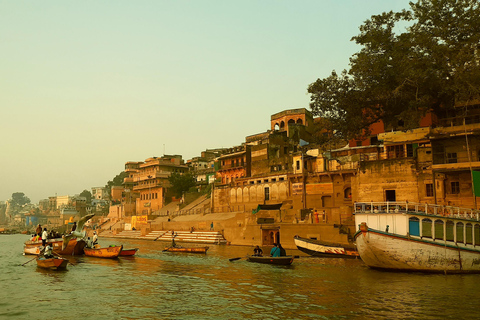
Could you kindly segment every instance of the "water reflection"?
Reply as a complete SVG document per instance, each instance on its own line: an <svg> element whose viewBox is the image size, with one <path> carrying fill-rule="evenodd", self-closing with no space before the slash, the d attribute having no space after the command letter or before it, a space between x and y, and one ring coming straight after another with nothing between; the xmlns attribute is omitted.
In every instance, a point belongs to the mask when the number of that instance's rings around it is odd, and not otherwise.
<svg viewBox="0 0 480 320"><path fill-rule="evenodd" d="M291 266L274 266L248 262L244 259L230 262L232 257L244 257L252 251L251 247L212 246L206 255L170 253L162 253L165 243L149 241L122 240L120 244L141 248L135 256L109 260L90 257L67 257L73 263L65 273L37 268L35 261L22 267L31 257L21 255L24 239L17 236L0 238L0 246L4 249L0 254L0 279L2 286L0 293L0 318L23 319L60 319L73 316L82 318L109 319L460 319L476 319L480 316L475 298L480 284L480 275L429 275L410 273L379 272L366 267L361 260L315 258L303 256L295 260ZM102 239L102 245L119 244L113 240ZM299 255L293 250L290 254Z"/></svg>

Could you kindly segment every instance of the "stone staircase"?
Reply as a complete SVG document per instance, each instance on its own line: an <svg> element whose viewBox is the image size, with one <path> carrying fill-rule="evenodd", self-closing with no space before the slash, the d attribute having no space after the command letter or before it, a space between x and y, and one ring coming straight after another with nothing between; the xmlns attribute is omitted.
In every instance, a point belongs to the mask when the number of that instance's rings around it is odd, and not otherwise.
<svg viewBox="0 0 480 320"><path fill-rule="evenodd" d="M195 243L216 244L226 244L226 240L220 232L212 231L192 231L194 232L186 231L174 231L176 235L174 240L177 242L191 242ZM157 240L166 241L172 241L172 231L167 232L158 238Z"/></svg>
<svg viewBox="0 0 480 320"><path fill-rule="evenodd" d="M175 239L176 242L190 242L194 243L217 244L225 244L227 241L220 232L212 231L175 231L176 236ZM149 240L172 241L172 234L171 230L167 231L152 231L144 236L141 235L141 231L135 230L124 230L111 237L116 238L123 238L136 239Z"/></svg>

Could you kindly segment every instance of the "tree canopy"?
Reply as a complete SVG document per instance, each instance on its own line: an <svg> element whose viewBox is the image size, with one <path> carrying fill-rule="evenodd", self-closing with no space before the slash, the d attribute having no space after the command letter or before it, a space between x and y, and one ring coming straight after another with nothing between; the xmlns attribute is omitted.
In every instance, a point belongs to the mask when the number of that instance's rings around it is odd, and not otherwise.
<svg viewBox="0 0 480 320"><path fill-rule="evenodd" d="M314 115L328 119L332 124L334 129L342 133L344 138L353 138L366 131L371 124L381 120L388 126L394 128L401 126L406 129L417 127L420 119L429 111L439 116L449 115L457 103L468 103L480 97L480 5L478 0L420 0L415 3L410 2L410 9L399 12L390 12L372 16L359 28L361 33L351 39L363 48L350 58L350 69L338 73L333 71L329 77L317 80L308 87L311 98L310 106Z"/></svg>
<svg viewBox="0 0 480 320"><path fill-rule="evenodd" d="M29 198L22 192L16 192L12 194L12 205L21 206L25 204L29 204L31 202Z"/></svg>
<svg viewBox="0 0 480 320"><path fill-rule="evenodd" d="M87 204L91 204L92 195L90 191L86 190L82 191L79 195L86 198L86 202Z"/></svg>
<svg viewBox="0 0 480 320"><path fill-rule="evenodd" d="M168 180L171 186L169 189L176 197L180 197L185 192L196 185L195 178L195 176L191 173L190 172L183 174L173 172L168 179Z"/></svg>

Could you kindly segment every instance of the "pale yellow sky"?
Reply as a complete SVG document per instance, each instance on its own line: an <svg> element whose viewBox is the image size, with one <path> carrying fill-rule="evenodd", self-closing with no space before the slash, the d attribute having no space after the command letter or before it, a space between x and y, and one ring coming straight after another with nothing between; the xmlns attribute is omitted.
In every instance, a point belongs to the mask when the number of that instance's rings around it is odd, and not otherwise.
<svg viewBox="0 0 480 320"><path fill-rule="evenodd" d="M0 111L0 201L8 200L14 192L24 192L34 203L55 195L73 195L96 186L102 186L123 170L126 161L142 161L149 157L180 153L186 160L199 155L205 149L240 145L247 136L268 130L270 115L286 109L309 107L307 86L318 78L324 78L334 70L340 71L348 67L349 57L360 49L349 39L359 33L358 27L372 15L391 10L397 11L408 7L408 1L361 0L329 1L151 1L0 1Z"/></svg>

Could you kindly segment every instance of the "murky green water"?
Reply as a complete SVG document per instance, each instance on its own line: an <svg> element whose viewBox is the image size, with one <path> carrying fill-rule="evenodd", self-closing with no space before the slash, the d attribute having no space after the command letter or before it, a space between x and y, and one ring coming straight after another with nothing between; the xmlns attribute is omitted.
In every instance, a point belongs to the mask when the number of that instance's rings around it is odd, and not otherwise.
<svg viewBox="0 0 480 320"><path fill-rule="evenodd" d="M69 266L67 271L47 271L37 268L35 261L21 266L33 257L22 255L23 243L28 237L24 235L0 235L0 319L212 319L479 319L480 275L430 275L411 273L394 273L371 270L359 260L327 259L301 256L289 267L264 265L247 262L243 259L230 263L229 258L246 256L254 248L211 245L207 255L162 253L165 243L149 241L101 239L101 245L122 244L126 247L140 247L136 257L113 260L84 257L70 257L75 266ZM300 251L286 250L288 254L301 255Z"/></svg>

